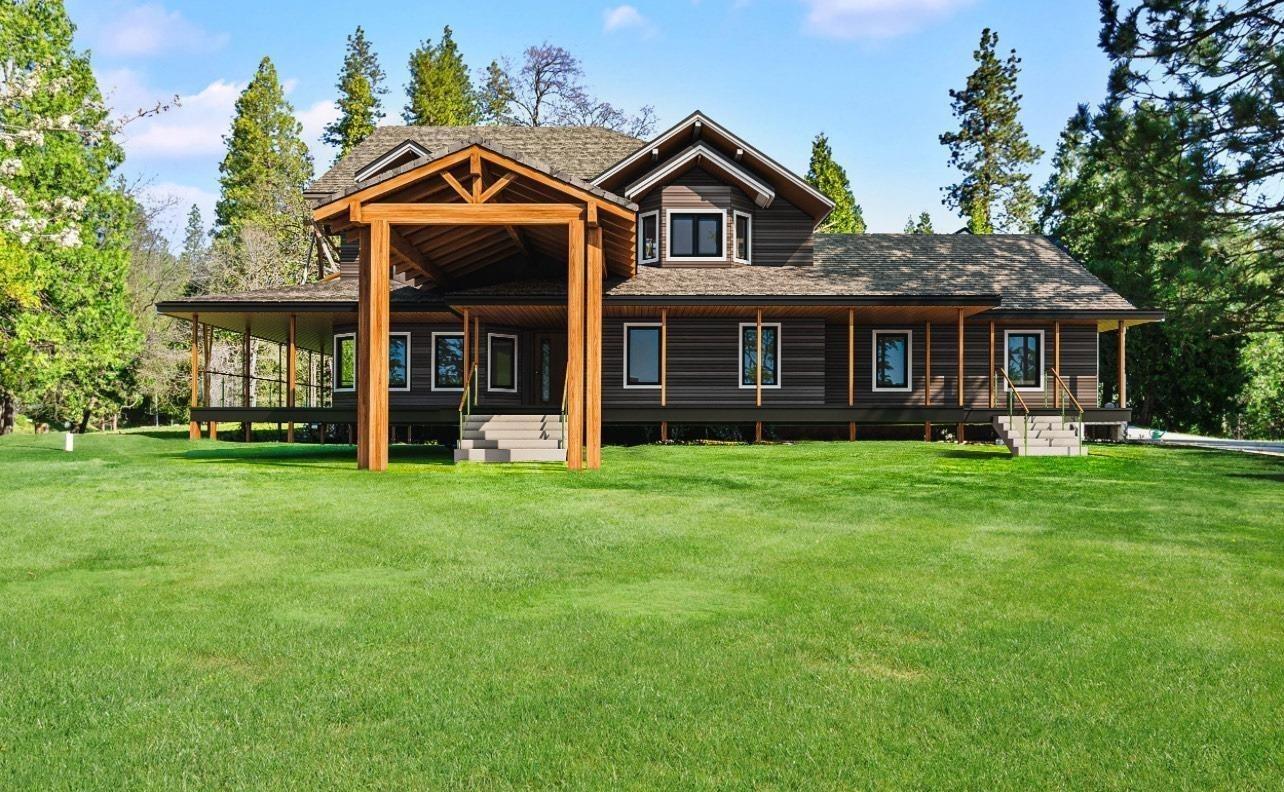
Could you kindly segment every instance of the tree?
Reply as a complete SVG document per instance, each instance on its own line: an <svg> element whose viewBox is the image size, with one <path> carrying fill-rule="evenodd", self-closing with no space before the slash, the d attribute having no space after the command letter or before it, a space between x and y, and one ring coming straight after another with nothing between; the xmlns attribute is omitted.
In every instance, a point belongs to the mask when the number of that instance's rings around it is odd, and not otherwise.
<svg viewBox="0 0 1284 792"><path fill-rule="evenodd" d="M907 220L904 230L904 234L914 234L929 235L935 233L933 227L931 218L928 212L925 211L920 213L917 219L911 215Z"/></svg>
<svg viewBox="0 0 1284 792"><path fill-rule="evenodd" d="M222 240L236 240L247 226L252 225L273 230L285 254L307 239L306 231L310 218L302 193L312 174L312 161L302 137L302 129L286 99L275 68L270 59L263 57L254 77L238 99L230 132L224 139L228 151L219 167L221 194L215 209L215 236Z"/></svg>
<svg viewBox="0 0 1284 792"><path fill-rule="evenodd" d="M806 175L806 181L835 203L835 207L818 230L823 233L865 233L866 227L861 207L855 201L846 172L835 160L827 136L821 132L813 140L809 169Z"/></svg>
<svg viewBox="0 0 1284 792"><path fill-rule="evenodd" d="M344 156L373 131L384 114L380 97L388 92L383 82L385 76L361 26L357 26L353 34L347 37L347 49L337 85L339 93L338 105L340 116L325 127L322 141L337 148L336 160Z"/></svg>
<svg viewBox="0 0 1284 792"><path fill-rule="evenodd" d="M203 293L207 287L210 278L208 249L209 249L203 218L197 205L193 204L190 208L185 225L182 251L180 255L185 271L189 274L188 281L188 292L192 294Z"/></svg>
<svg viewBox="0 0 1284 792"><path fill-rule="evenodd" d="M1250 337L1245 347L1244 360L1248 380L1244 389L1245 402L1243 434L1256 438L1284 438L1284 333L1260 333Z"/></svg>
<svg viewBox="0 0 1284 792"><path fill-rule="evenodd" d="M1147 107L1127 114L1114 107L1095 115L1082 106L1064 130L1054 160L1054 173L1044 190L1045 228L1092 271L1137 306L1164 308L1167 321L1134 328L1128 332L1130 396L1136 422L1170 429L1223 432L1238 411L1245 377L1241 365L1242 339L1236 336L1225 306L1233 298L1234 282L1226 277L1236 258L1253 252L1253 240L1209 220L1205 205L1213 198L1198 187L1205 161L1184 146L1168 113ZM1101 344L1102 398L1117 394L1115 344ZM1147 175L1156 168L1182 175L1180 190ZM1147 161L1137 161L1134 143L1141 137L1163 142L1145 149Z"/></svg>
<svg viewBox="0 0 1284 792"><path fill-rule="evenodd" d="M653 133L656 119L654 108L648 105L631 115L611 104L592 95L585 84L585 75L580 61L567 50L546 43L526 49L520 70L515 72L508 60L492 61L487 70L487 76L479 104L488 122L532 126L559 125L595 126L614 130L637 137L646 137Z"/></svg>
<svg viewBox="0 0 1284 792"><path fill-rule="evenodd" d="M1018 117L1022 96L1016 90L1020 61L1013 49L1004 62L995 54L999 36L988 28L982 31L979 47L972 53L978 67L969 75L964 90L950 90L953 113L959 123L959 130L940 134L940 143L950 148L950 165L964 174L960 181L944 189L944 205L965 215L971 233L988 234L996 231L1021 232L1033 231L1036 199L1029 185L1030 174L1025 169L1039 160L1044 152L1030 143Z"/></svg>
<svg viewBox="0 0 1284 792"><path fill-rule="evenodd" d="M408 100L402 116L407 124L442 126L465 126L478 123L481 116L478 96L474 90L469 73L456 44L450 26L445 26L441 40L437 45L426 39L409 57L410 81L406 88Z"/></svg>
<svg viewBox="0 0 1284 792"><path fill-rule="evenodd" d="M1238 300L1225 306L1238 332L1284 331L1284 193L1279 188L1280 175L1284 173L1284 96L1280 76L1284 15L1278 0L1233 0L1229 2L1141 0L1122 10L1114 0L1102 0L1102 47L1113 62L1106 106L1127 112L1144 106L1170 120L1161 137L1153 136L1145 126L1128 136L1116 135L1113 146L1128 146L1128 156L1151 167L1145 177L1168 191L1195 188L1209 197L1200 207L1209 222L1234 223L1254 239L1253 250L1232 263L1241 287ZM1172 144L1190 152L1203 165L1195 175L1171 168L1151 152Z"/></svg>
<svg viewBox="0 0 1284 792"><path fill-rule="evenodd" d="M113 136L120 126L108 117L87 55L73 49L74 27L59 1L0 2L0 50L5 57L0 78L0 433L11 431L18 401L51 423L75 420L83 429L93 411L115 398L113 389L138 342L127 306L125 289L129 203L112 176L124 157Z"/></svg>

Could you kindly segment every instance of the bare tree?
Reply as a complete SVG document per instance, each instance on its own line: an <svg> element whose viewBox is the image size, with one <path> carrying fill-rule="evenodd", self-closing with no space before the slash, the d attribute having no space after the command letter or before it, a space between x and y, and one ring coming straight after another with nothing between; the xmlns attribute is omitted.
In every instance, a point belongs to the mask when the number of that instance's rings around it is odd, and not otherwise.
<svg viewBox="0 0 1284 792"><path fill-rule="evenodd" d="M585 75L580 61L565 49L546 43L526 49L521 69L516 71L508 60L493 61L487 69L482 96L483 108L489 122L531 126L556 126L577 125L602 127L641 137L651 134L654 130L656 118L653 106L643 106L634 116L592 95L585 84Z"/></svg>

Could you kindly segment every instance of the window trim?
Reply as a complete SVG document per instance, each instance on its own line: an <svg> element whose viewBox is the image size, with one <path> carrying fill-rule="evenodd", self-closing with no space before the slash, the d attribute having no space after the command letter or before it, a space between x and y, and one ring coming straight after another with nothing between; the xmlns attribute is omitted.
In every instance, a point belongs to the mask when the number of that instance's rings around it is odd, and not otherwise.
<svg viewBox="0 0 1284 792"><path fill-rule="evenodd" d="M376 159L358 170L354 175L354 181L359 182L365 181L385 170L390 163L408 153L413 153L416 159L428 158L429 153L424 147L413 141L406 140L381 155Z"/></svg>
<svg viewBox="0 0 1284 792"><path fill-rule="evenodd" d="M662 256L660 211L657 209L639 213L638 218L638 245L637 256L639 264L651 264L658 263ZM642 231L645 219L652 216L655 218L656 243L655 251L656 255L651 258L644 258L644 237Z"/></svg>
<svg viewBox="0 0 1284 792"><path fill-rule="evenodd" d="M731 258L735 263L752 264L752 259L753 216L751 213L732 209L732 226L731 231L732 237ZM746 249L747 257L742 259L737 257L739 237L737 219L744 216L747 220Z"/></svg>
<svg viewBox="0 0 1284 792"><path fill-rule="evenodd" d="M390 385L389 392L410 392L412 384L412 356L411 347L412 343L411 332L405 331L389 332L389 337L397 336L401 336L405 338L406 350L406 387L392 387L390 378L389 381Z"/></svg>
<svg viewBox="0 0 1284 792"><path fill-rule="evenodd" d="M353 387L343 387L337 386L340 380L338 368L340 362L339 347L341 339L352 338L354 349L354 364L359 366L359 362L356 357L357 345L355 332L336 333L333 337L332 378L332 393L345 393L356 392L357 372L353 372ZM389 332L389 337L400 336L405 339L406 349L406 387L392 387L390 382L388 390L392 392L410 392L412 387L412 378L411 374L412 358L411 350L412 344L412 333L408 331Z"/></svg>
<svg viewBox="0 0 1284 792"><path fill-rule="evenodd" d="M519 342L518 335L513 333L487 332L487 391L501 393L517 393L518 389L519 355ZM500 388L493 385L492 371L493 353L493 341L496 337L511 339L513 343L512 371L513 375L512 380L513 388Z"/></svg>
<svg viewBox="0 0 1284 792"><path fill-rule="evenodd" d="M671 207L665 209L665 217L663 254L666 261L683 262L724 262L728 260L726 248L726 210L717 208L693 207ZM694 256L674 255L671 251L673 237L672 232L672 218L674 214L717 215L721 218L720 227L720 247L723 251L723 255L717 256Z"/></svg>
<svg viewBox="0 0 1284 792"><path fill-rule="evenodd" d="M622 338L623 354L622 387L626 389L657 390L661 389L665 374L664 358L665 354L663 332L661 331L659 350L660 359L659 374L659 381L655 384L629 384L629 329L636 327L662 329L662 322L624 322L623 327L623 334Z"/></svg>
<svg viewBox="0 0 1284 792"><path fill-rule="evenodd" d="M437 378L438 369L436 361L437 357L437 338L440 336L459 337L463 343L464 333L457 331L432 331L431 336L431 379L430 386L432 391L453 392L462 393L464 389L462 384L457 387L452 386L448 387L438 385ZM467 381L467 373L465 372L463 380Z"/></svg>
<svg viewBox="0 0 1284 792"><path fill-rule="evenodd" d="M1032 329L1004 328L1003 369L1007 376L1003 381L1004 392L1010 391L1008 381L1011 377L1009 366L1009 336L1013 334L1022 335L1039 335L1039 352L1038 385L1032 386L1015 386L1016 392L1023 393L1033 392L1040 393L1044 391L1046 386L1046 338L1044 329Z"/></svg>
<svg viewBox="0 0 1284 792"><path fill-rule="evenodd" d="M352 338L354 351L353 365L357 365L356 332L335 333L332 340L333 351L331 379L332 393L345 393L356 392L357 373L354 369L352 379L353 387L340 387L341 379L339 369L341 358L340 351L340 340L344 338Z"/></svg>
<svg viewBox="0 0 1284 792"><path fill-rule="evenodd" d="M761 322L763 328L776 327L776 380L774 384L762 383L761 388L766 389L780 389L783 378L783 357L782 322ZM737 379L740 389L754 389L758 387L757 383L744 384L743 377L744 327L757 327L759 323L755 322L743 322L739 323L737 346Z"/></svg>
<svg viewBox="0 0 1284 792"><path fill-rule="evenodd" d="M908 393L913 391L913 329L909 328L904 329L885 328L872 330L871 367L871 392L902 393ZM902 387L883 387L878 385L878 339L879 335L904 335L906 339L906 385Z"/></svg>

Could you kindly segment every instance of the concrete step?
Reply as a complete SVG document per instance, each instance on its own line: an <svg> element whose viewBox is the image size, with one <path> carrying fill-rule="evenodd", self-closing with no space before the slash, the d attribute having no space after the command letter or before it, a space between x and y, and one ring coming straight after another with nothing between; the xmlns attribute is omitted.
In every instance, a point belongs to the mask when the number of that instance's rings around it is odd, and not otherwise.
<svg viewBox="0 0 1284 792"><path fill-rule="evenodd" d="M1033 438L1037 437L1047 439L1077 439L1078 435L1074 430L1066 429L1041 429L1037 430L1032 428L1026 433L1019 427L1009 430L1005 430L1000 433L1006 436L1020 438L1027 436Z"/></svg>
<svg viewBox="0 0 1284 792"><path fill-rule="evenodd" d="M541 422L537 421L517 422L502 422L491 421L487 422L465 422L464 431L480 431L495 430L518 431L535 431L539 430L555 432L560 432L562 427L561 422Z"/></svg>
<svg viewBox="0 0 1284 792"><path fill-rule="evenodd" d="M466 461L492 463L523 462L544 462L561 463L566 461L566 452L561 449L536 448L532 449L502 449L474 448L472 449L457 449L454 453L454 462Z"/></svg>
<svg viewBox="0 0 1284 792"><path fill-rule="evenodd" d="M560 438L530 439L510 440L506 439L466 438L459 441L459 448L466 449L535 449L560 448Z"/></svg>
<svg viewBox="0 0 1284 792"><path fill-rule="evenodd" d="M467 421L489 422L487 421L506 422L545 421L559 422L561 418L560 414L486 414L474 413L469 415Z"/></svg>
<svg viewBox="0 0 1284 792"><path fill-rule="evenodd" d="M497 429L487 428L473 430L465 429L462 439L477 439L518 441L525 440L560 439L561 431L550 429Z"/></svg>
<svg viewBox="0 0 1284 792"><path fill-rule="evenodd" d="M1058 456L1075 457L1088 455L1087 449L1081 446L1051 446L1033 447L1013 449L1013 456Z"/></svg>

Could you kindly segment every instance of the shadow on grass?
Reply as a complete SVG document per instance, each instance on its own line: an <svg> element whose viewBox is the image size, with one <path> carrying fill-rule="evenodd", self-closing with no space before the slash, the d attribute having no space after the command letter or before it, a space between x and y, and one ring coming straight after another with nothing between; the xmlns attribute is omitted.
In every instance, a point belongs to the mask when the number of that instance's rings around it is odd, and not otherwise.
<svg viewBox="0 0 1284 792"><path fill-rule="evenodd" d="M1009 453L999 453L998 451L986 448L969 448L963 447L936 452L938 456L945 458L990 461L999 461L1006 460L1011 458Z"/></svg>
<svg viewBox="0 0 1284 792"><path fill-rule="evenodd" d="M1284 483L1284 472L1262 472L1260 473L1230 473L1230 477L1253 480L1270 481Z"/></svg>
<svg viewBox="0 0 1284 792"><path fill-rule="evenodd" d="M172 455L176 458L202 462L232 462L259 465L298 467L356 468L356 446L342 445L263 444L249 443L240 445L222 444L217 447L196 448ZM389 461L398 465L441 466L454 465L451 450L441 446L394 446L389 448Z"/></svg>

